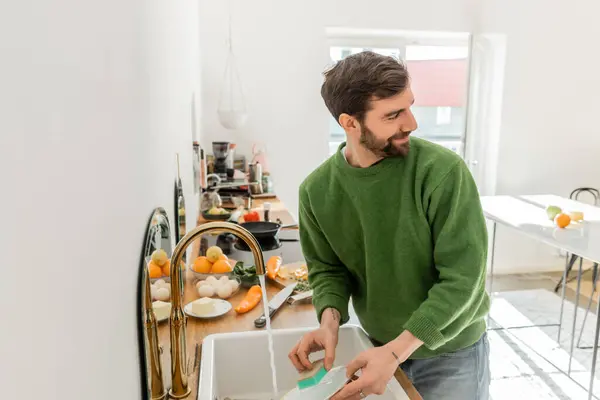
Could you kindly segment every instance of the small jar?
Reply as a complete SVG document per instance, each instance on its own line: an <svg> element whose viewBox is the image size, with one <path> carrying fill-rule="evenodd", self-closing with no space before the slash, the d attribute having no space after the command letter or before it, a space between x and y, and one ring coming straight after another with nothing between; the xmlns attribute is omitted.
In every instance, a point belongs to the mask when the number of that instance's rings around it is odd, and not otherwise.
<svg viewBox="0 0 600 400"><path fill-rule="evenodd" d="M262 178L262 182L263 190L265 193L272 193L273 191L273 182L271 178L269 173L264 173Z"/></svg>

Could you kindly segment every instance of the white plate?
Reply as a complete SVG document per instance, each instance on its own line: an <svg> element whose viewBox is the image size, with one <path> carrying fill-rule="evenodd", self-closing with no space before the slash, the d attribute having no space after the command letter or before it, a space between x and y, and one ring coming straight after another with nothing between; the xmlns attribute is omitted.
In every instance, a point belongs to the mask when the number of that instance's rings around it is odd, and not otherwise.
<svg viewBox="0 0 600 400"><path fill-rule="evenodd" d="M214 305L215 306L213 312L203 315L198 315L192 312L192 303L189 303L184 306L184 312L189 316L197 318L206 319L218 317L224 315L232 309L232 305L228 301L220 299L213 299Z"/></svg>

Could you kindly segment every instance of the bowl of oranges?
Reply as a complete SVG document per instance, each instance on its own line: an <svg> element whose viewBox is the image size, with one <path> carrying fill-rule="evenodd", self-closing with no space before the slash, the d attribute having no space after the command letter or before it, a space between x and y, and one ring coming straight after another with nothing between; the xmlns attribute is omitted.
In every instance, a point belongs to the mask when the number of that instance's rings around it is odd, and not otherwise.
<svg viewBox="0 0 600 400"><path fill-rule="evenodd" d="M168 256L166 252L162 249L158 249L153 252L147 264L149 276L152 283L155 283L156 281L161 279L167 282L170 282L170 273L171 261ZM185 265L182 260L181 267L182 271L185 270Z"/></svg>
<svg viewBox="0 0 600 400"><path fill-rule="evenodd" d="M217 278L230 275L233 269L230 261L226 255L225 255L220 247L216 246L211 246L207 251L205 256L200 256L195 259L190 269L192 274L198 279L202 280L212 276Z"/></svg>

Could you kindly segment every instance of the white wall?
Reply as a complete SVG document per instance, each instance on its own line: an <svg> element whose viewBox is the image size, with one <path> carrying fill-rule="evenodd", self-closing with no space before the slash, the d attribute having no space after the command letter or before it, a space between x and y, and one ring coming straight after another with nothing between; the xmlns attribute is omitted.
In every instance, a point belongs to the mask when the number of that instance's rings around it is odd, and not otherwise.
<svg viewBox="0 0 600 400"><path fill-rule="evenodd" d="M368 3L368 12L363 1L355 0L284 2L273 0L257 2L233 1L233 43L250 114L247 125L236 132L228 131L219 125L216 112L227 54L227 2L200 0L200 45L203 56L202 71L203 118L202 123L202 144L211 153L210 143L219 139L237 142L241 151L249 154L252 142L267 142L269 164L274 178L276 191L294 214L297 208L297 190L302 179L324 160L328 153L328 113L320 96L322 73L329 61L328 48L325 33L325 27L340 27L382 29L403 29L469 31L473 28L474 15L477 11L475 0L461 0L397 1L375 0Z"/></svg>
<svg viewBox="0 0 600 400"><path fill-rule="evenodd" d="M598 109L600 105L600 57L596 51L600 28L595 17L600 11L600 2L585 0L574 5L567 2L534 0L525 2L514 0L486 0L483 7L482 30L507 34L507 51L505 83L499 150L497 189L498 194L523 194L552 193L568 196L572 189L583 186L600 187L600 176L597 161L600 156L600 135L596 132L598 128ZM555 251L505 229L498 229L497 265L507 272L562 268L564 264Z"/></svg>
<svg viewBox="0 0 600 400"><path fill-rule="evenodd" d="M191 97L198 87L197 5L191 0L176 2L110 0L87 2L57 0L50 2L3 2L0 8L0 132L2 197L3 223L0 292L3 310L0 354L2 398L19 399L140 399L135 301L136 279L144 230L152 208L163 205L173 215L173 185L175 174L175 152L182 152L185 191L191 199Z"/></svg>

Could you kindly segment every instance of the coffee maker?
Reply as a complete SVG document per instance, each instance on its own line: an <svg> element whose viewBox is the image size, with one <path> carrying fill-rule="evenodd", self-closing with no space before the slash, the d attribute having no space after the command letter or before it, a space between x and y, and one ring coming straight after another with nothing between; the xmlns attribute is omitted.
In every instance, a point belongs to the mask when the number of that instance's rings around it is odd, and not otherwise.
<svg viewBox="0 0 600 400"><path fill-rule="evenodd" d="M230 151L230 142L213 142L212 145L213 149L214 161L214 173L218 175L221 179L226 180L228 177L227 171L229 163L231 165L229 158L233 156Z"/></svg>

